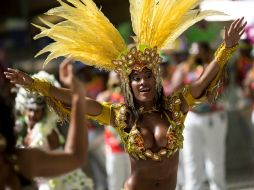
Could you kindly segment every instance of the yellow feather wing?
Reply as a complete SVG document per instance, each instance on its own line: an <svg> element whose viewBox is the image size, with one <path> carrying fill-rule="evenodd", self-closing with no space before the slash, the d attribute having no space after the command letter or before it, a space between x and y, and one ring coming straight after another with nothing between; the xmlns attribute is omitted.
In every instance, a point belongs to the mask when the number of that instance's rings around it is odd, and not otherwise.
<svg viewBox="0 0 254 190"><path fill-rule="evenodd" d="M194 10L182 18L181 23L181 25L177 27L175 27L175 30L172 30L172 34L168 36L168 37L164 42L161 47L164 47L171 43L172 43L186 30L191 26L199 21L200 21L205 18L209 16L218 15L227 15L223 13L218 11L208 10L201 12L197 11L199 10Z"/></svg>
<svg viewBox="0 0 254 190"><path fill-rule="evenodd" d="M35 56L38 56L49 51L50 53L44 63L45 64L51 61L51 60L60 56L68 56L87 64L100 68L108 70L112 70L116 67L112 64L112 60L116 59L120 53L126 49L127 47L123 39L117 30L96 6L92 0L67 0L68 3L63 2L62 0L58 0L61 6L49 10L46 14L60 17L64 19L57 24L53 24L45 20L41 19L41 21L47 26L45 27L34 25L42 31L33 38L36 39L44 37L48 37L56 41L43 49Z"/></svg>
<svg viewBox="0 0 254 190"><path fill-rule="evenodd" d="M201 12L195 8L200 4L201 0L130 0L130 10L132 21L133 28L136 35L137 43L139 44L146 45L152 47L157 46L159 50L169 43L171 43L184 32L187 28L208 16L225 14L217 11L205 11Z"/></svg>

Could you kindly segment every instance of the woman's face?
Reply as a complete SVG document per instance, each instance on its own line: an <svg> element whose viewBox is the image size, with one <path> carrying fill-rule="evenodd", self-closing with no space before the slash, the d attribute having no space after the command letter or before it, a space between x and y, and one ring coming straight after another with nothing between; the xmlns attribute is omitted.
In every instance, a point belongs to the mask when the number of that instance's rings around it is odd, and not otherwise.
<svg viewBox="0 0 254 190"><path fill-rule="evenodd" d="M144 68L141 72L137 71L134 70L130 75L130 83L132 91L137 102L138 103L142 104L143 103L154 102L156 91L156 83L155 78L151 70L147 68Z"/></svg>
<svg viewBox="0 0 254 190"><path fill-rule="evenodd" d="M44 110L42 109L35 109L27 108L26 110L26 114L28 118L28 123L29 121L28 125L32 127L33 126L43 118L44 114Z"/></svg>

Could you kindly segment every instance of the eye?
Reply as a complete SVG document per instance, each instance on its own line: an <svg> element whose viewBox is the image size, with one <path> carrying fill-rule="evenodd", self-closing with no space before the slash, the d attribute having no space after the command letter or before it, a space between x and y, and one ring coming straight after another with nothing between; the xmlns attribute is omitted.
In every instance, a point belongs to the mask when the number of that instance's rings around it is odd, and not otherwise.
<svg viewBox="0 0 254 190"><path fill-rule="evenodd" d="M132 76L132 80L135 81L139 81L140 79L140 77L136 76Z"/></svg>
<svg viewBox="0 0 254 190"><path fill-rule="evenodd" d="M152 73L151 72L147 72L149 73L146 73L145 77L148 79L150 79L152 77Z"/></svg>

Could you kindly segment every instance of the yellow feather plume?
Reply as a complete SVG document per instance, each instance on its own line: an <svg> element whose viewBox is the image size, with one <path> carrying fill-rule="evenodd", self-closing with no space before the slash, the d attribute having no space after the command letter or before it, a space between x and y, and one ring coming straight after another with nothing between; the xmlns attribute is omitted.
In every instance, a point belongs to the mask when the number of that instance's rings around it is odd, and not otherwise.
<svg viewBox="0 0 254 190"><path fill-rule="evenodd" d="M44 63L46 64L53 59L60 56L71 57L74 59L93 66L108 70L113 70L115 66L112 64L112 60L116 59L120 53L124 51L127 47L122 37L116 29L96 6L92 0L67 0L68 3L63 2L62 0L58 0L60 6L50 10L45 14L59 16L65 20L57 24L53 24L45 20L41 19L41 21L47 26L45 27L34 25L42 31L33 38L36 39L47 36L54 40L55 42L47 46L39 52L36 56L38 56L49 51L50 53Z"/></svg>
<svg viewBox="0 0 254 190"><path fill-rule="evenodd" d="M217 15L225 15L224 13L216 11L205 11L201 12L193 8L200 4L201 0L130 0L130 10L133 28L136 35L137 41L138 44L145 45L152 47L156 46L160 49L171 43L184 32L187 28L208 16Z"/></svg>
<svg viewBox="0 0 254 190"><path fill-rule="evenodd" d="M49 52L50 53L44 63L46 64L53 59L61 56L70 57L74 59L93 66L107 70L114 70L116 66L112 63L122 52L126 51L127 47L122 37L116 29L96 6L93 0L66 0L67 2L61 0L57 0L61 6L49 10L46 14L60 17L64 20L56 24L54 24L42 19L41 20L46 27L34 25L42 31L33 38L35 39L45 37L49 37L55 41L40 51L36 56ZM208 16L225 14L217 11L205 11L201 12L194 8L200 4L201 0L130 0L130 10L133 28L137 45L144 45L152 48L156 46L159 50L171 43L184 32L187 28Z"/></svg>

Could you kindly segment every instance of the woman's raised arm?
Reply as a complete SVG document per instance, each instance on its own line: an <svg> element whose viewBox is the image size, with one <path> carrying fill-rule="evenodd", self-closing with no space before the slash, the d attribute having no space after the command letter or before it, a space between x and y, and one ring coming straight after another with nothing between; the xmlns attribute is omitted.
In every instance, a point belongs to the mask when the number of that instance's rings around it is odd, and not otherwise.
<svg viewBox="0 0 254 190"><path fill-rule="evenodd" d="M4 73L7 79L9 79L11 83L18 85L20 85L26 88L28 88L31 86L32 86L36 79L33 79L32 77L25 73L16 69L8 68L9 69L5 72ZM48 93L52 96L53 96L57 99L66 104L71 104L71 93L69 89L61 88L56 87L52 85L51 84L48 90L50 91Z"/></svg>
<svg viewBox="0 0 254 190"><path fill-rule="evenodd" d="M52 85L48 82L44 81L43 80L30 77L29 75L21 71L15 69L9 68L8 69L8 70L4 73L7 79L9 79L11 83L23 86L25 88L31 91L35 91L43 95L43 96L47 96L56 99L56 100L61 102L66 105L71 105L71 90L69 89L64 88L56 87ZM102 107L97 101L88 98L84 98L87 105L86 114L90 115L95 116L101 113ZM72 68L72 65L67 66Z"/></svg>
<svg viewBox="0 0 254 190"><path fill-rule="evenodd" d="M85 111L87 108L86 102L84 99L85 93L82 85L77 79L73 78L72 81L72 105L70 126L68 132L67 140L64 151L65 152L44 151L37 149L22 149L17 152L18 160L18 164L20 167L20 172L25 176L31 178L38 176L46 177L60 175L71 171L83 165L86 159L88 147L88 136L87 126L88 124L85 116Z"/></svg>
<svg viewBox="0 0 254 190"><path fill-rule="evenodd" d="M229 29L225 29L224 36L224 42L220 47L215 54L215 58L214 59L205 69L203 73L199 79L190 85L190 93L192 94L193 98L200 98L209 87L211 87L211 88L216 85L221 76L222 71L225 65L232 54L235 51L239 41L244 32L245 27L247 23L248 22L244 22L244 17L236 20L230 25Z"/></svg>

